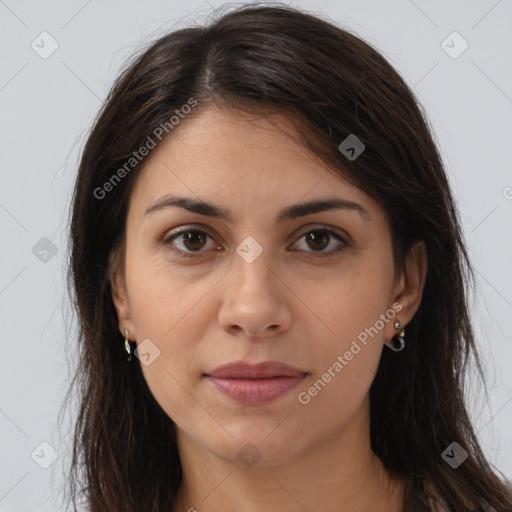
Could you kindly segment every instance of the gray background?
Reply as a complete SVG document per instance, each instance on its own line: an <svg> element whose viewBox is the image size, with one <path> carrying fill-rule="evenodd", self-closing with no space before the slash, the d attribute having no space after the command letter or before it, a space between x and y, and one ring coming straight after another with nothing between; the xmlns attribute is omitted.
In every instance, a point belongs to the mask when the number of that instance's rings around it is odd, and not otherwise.
<svg viewBox="0 0 512 512"><path fill-rule="evenodd" d="M125 59L141 44L168 30L203 20L222 2L188 0L185 6L176 1L30 1L0 0L0 144L0 234L1 238L0 305L2 333L0 367L0 511L55 511L58 490L64 480L69 454L70 417L59 430L56 419L69 381L68 359L74 359L74 325L70 325L63 266L66 261L68 207L79 153L93 118ZM512 222L511 119L512 109L512 0L458 1L354 1L297 1L292 4L312 9L354 31L381 50L416 92L431 120L461 214L465 235L478 277L478 292L473 299L473 318L479 346L487 371L491 401L485 402L479 382L472 377L467 392L471 402L471 412L483 447L491 462L512 478L512 371L512 271L510 266ZM59 46L46 60L30 47L33 40L43 51L40 33L46 30ZM47 470L38 465L51 462L51 454L47 441L59 455ZM470 46L458 57L464 43L454 35L443 42L455 30ZM44 50L50 49L50 39L44 39Z"/></svg>

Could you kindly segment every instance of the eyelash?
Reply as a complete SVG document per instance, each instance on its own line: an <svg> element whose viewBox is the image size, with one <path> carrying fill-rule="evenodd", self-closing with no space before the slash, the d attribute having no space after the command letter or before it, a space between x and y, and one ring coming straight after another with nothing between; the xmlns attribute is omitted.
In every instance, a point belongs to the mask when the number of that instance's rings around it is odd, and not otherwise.
<svg viewBox="0 0 512 512"><path fill-rule="evenodd" d="M329 236L341 242L341 245L337 248L327 252L311 251L304 251L312 254L314 258L331 257L337 255L344 251L349 245L347 241L337 233L325 227L317 227L307 230L300 236L298 241L306 235L313 232L325 232L329 234ZM186 227L178 232L174 233L163 240L163 244L168 246L171 251L181 257L190 258L196 258L201 257L201 253L206 251L199 250L194 252L184 251L173 246L172 242L181 235L192 232L197 232L205 235L211 239L214 239L206 232L197 228Z"/></svg>

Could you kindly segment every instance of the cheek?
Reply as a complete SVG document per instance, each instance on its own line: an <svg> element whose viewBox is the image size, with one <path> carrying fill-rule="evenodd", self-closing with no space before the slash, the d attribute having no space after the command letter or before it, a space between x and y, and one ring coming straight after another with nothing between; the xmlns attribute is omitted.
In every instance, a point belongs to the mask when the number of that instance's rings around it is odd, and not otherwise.
<svg viewBox="0 0 512 512"><path fill-rule="evenodd" d="M379 254L375 251L367 251L364 256L346 272L342 272L328 280L324 281L317 291L309 289L308 302L309 309L316 315L316 326L311 331L315 339L316 371L307 384L317 383L311 391L312 398L317 392L319 399L313 398L319 407L332 401L337 403L343 401L346 405L360 401L369 388L377 370L382 350L386 325L394 321L395 313L388 303L389 294L392 281L391 260L387 259L385 254Z"/></svg>
<svg viewBox="0 0 512 512"><path fill-rule="evenodd" d="M210 337L206 332L215 316L211 293L219 279L219 275L199 275L199 272L183 271L172 265L161 255L145 255L141 250L139 255L135 250L126 261L126 276L130 299L130 307L138 341L149 339L155 344L159 352L157 358L149 365L141 367L152 393L166 411L176 411L182 407L191 407L190 396L185 390L193 393L204 364L204 353L208 351L207 341Z"/></svg>
<svg viewBox="0 0 512 512"><path fill-rule="evenodd" d="M199 422L203 424L207 421L202 410L193 399L198 373L197 367L202 348L201 340L205 339L205 330L210 318L207 313L208 303L207 293L215 283L213 276L195 280L187 279L185 275L172 270L170 265L161 257L139 255L134 251L126 261L126 277L130 300L130 308L138 343L148 339L158 348L158 356L146 366L141 358L141 370L154 398L171 418L179 423Z"/></svg>
<svg viewBox="0 0 512 512"><path fill-rule="evenodd" d="M297 288L298 295L306 298L305 303L309 311L309 323L314 322L318 323L317 333L323 332L325 336L318 338L325 340L327 346L334 344L336 349L340 350L349 345L351 340L356 338L360 333L374 325L379 319L381 314L385 314L389 307L389 296L393 281L392 264L386 253L380 253L375 250L369 250L359 255L342 268L331 271L328 275L321 278L316 285L311 282L303 284L301 288Z"/></svg>
<svg viewBox="0 0 512 512"><path fill-rule="evenodd" d="M190 270L181 271L177 266L173 266L159 251L149 254L134 248L131 257L127 257L126 264L126 275L127 285L130 297L130 309L137 332L139 338L153 337L161 342L172 336L172 332L184 323L193 329L196 324L188 321L189 315L201 302L215 283L215 276L208 276L201 278L191 278Z"/></svg>
<svg viewBox="0 0 512 512"><path fill-rule="evenodd" d="M314 428L322 429L327 417L332 422L333 428L345 423L361 406L375 377L382 352L385 322L381 320L381 313L386 317L388 323L393 321L393 312L386 308L387 294L385 288L376 290L375 281L353 278L331 290L330 300L319 304L318 311L322 311L322 320L329 326L329 330L324 326L312 329L311 333L315 340L315 350L309 354L315 361L314 370L299 391L303 393L298 399L299 403L308 410L308 419ZM328 331L328 336L319 335Z"/></svg>

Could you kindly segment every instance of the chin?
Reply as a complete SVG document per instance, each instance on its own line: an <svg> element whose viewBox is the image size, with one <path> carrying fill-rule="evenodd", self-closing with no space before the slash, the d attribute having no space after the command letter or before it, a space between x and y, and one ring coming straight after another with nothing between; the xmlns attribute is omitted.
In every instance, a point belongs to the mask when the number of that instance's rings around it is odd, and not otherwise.
<svg viewBox="0 0 512 512"><path fill-rule="evenodd" d="M208 449L218 457L228 462L249 468L254 467L269 467L288 463L299 455L300 450L305 440L300 434L300 429L292 431L283 425L277 426L275 421L265 421L245 418L245 420L225 427L231 436L224 432L223 437L216 442L209 436L206 442Z"/></svg>

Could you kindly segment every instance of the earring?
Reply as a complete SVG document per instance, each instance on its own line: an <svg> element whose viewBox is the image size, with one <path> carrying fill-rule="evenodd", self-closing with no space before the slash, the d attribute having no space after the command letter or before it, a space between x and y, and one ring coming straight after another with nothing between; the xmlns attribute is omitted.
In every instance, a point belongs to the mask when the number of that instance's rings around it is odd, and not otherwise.
<svg viewBox="0 0 512 512"><path fill-rule="evenodd" d="M125 329L125 347L126 351L128 354L127 360L129 363L132 359L131 354L131 349L130 344L128 338L128 330Z"/></svg>
<svg viewBox="0 0 512 512"><path fill-rule="evenodd" d="M404 338L405 334L405 329L402 328L402 329L397 336L393 337L390 343L386 345L391 349L394 351L399 351L403 350L405 346L405 342ZM394 327L397 329L401 328L400 327L400 323L397 319L394 323Z"/></svg>

